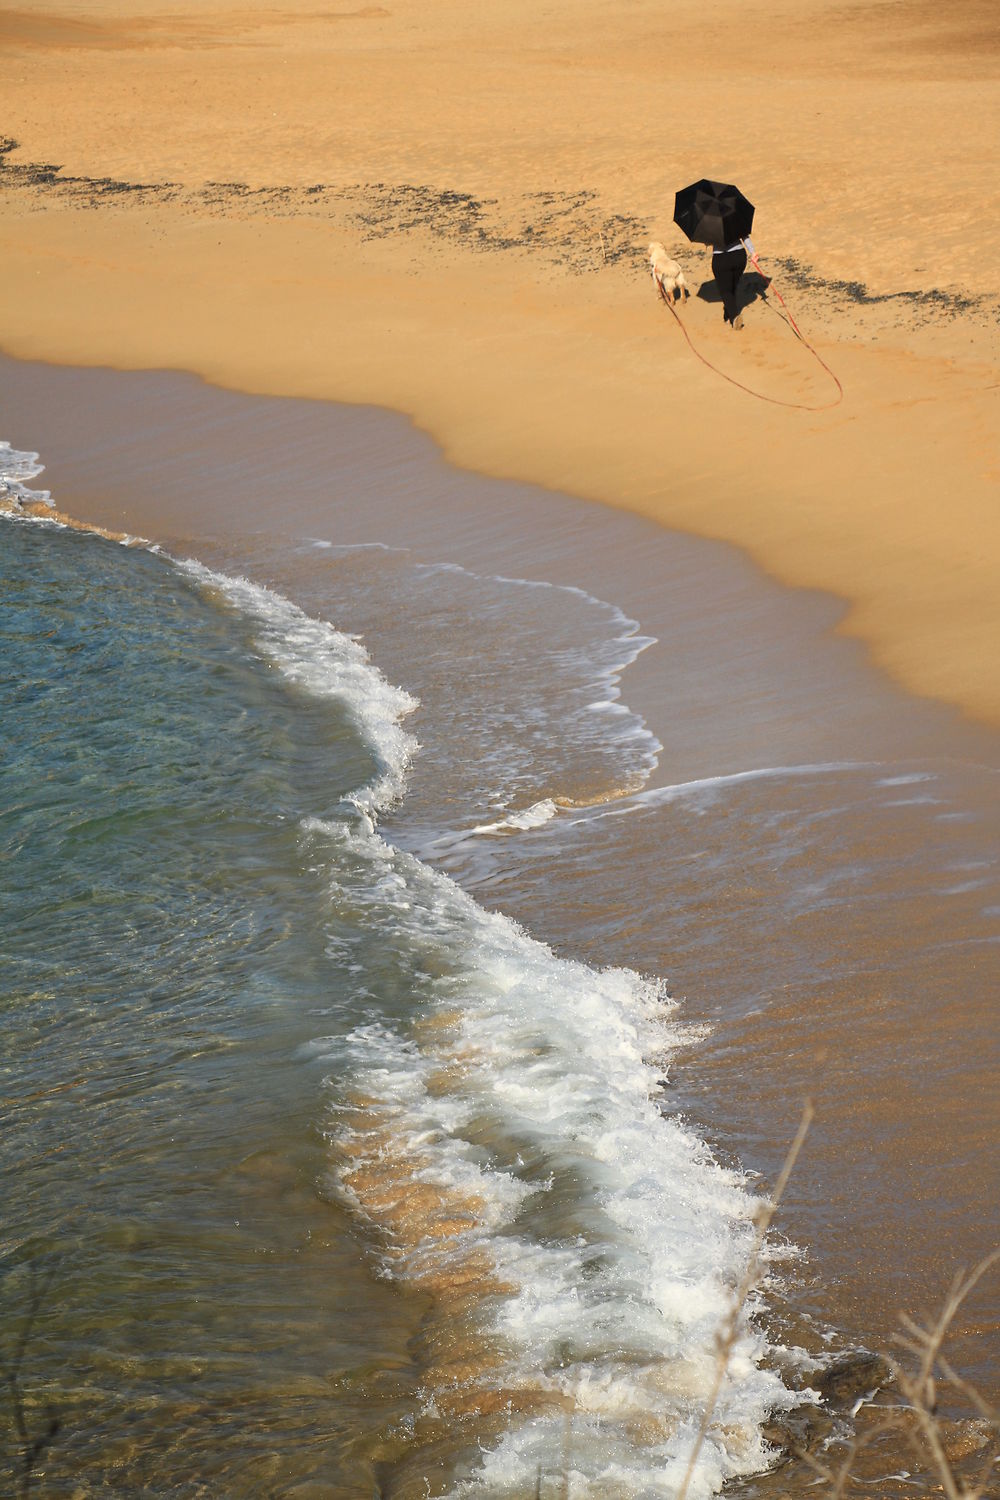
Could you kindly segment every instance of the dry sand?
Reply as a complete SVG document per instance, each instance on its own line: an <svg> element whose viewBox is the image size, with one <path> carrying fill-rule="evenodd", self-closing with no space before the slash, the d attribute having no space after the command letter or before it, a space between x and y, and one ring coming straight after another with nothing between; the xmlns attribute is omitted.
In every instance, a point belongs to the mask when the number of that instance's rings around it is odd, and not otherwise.
<svg viewBox="0 0 1000 1500"><path fill-rule="evenodd" d="M374 403L408 412L456 463L636 509L671 526L738 543L782 581L831 590L850 603L844 624L904 686L1000 724L998 541L1000 201L999 39L994 0L887 0L871 6L785 0L763 7L641 0L623 4L403 0L326 12L303 0L225 8L208 0L134 0L125 19L109 0L67 0L57 11L33 3L0 15L4 73L0 343L13 356L127 368L182 368L234 389ZM739 182L758 206L754 235L765 264L847 392L841 406L814 414L756 401L696 362L646 279L641 252L652 235L680 257L694 288L710 276L707 252L688 245L671 224L673 190L703 173ZM694 340L711 361L769 397L820 405L836 392L769 303L753 301L740 336L723 329L719 305L694 296L682 312Z"/></svg>

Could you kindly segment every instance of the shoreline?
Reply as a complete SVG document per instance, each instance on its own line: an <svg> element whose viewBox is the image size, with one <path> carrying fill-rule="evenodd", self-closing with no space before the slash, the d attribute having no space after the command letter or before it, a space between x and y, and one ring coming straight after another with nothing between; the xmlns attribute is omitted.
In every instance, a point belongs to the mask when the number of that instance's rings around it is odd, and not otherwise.
<svg viewBox="0 0 1000 1500"><path fill-rule="evenodd" d="M353 545L392 535L420 555L503 572L510 564L504 537L525 539L520 566L531 577L587 591L621 609L659 643L631 660L621 692L662 744L649 788L774 764L774 745L781 743L783 759L829 761L855 754L861 725L871 758L895 751L891 726L900 713L908 716L915 755L950 749L969 762L995 763L994 729L968 721L949 705L912 696L881 671L858 642L842 635L843 602L823 591L790 587L774 580L735 544L687 534L622 508L460 469L403 414L353 404L239 394L186 373L123 371L17 361L0 354L0 409L12 430L1 435L15 447L38 449L55 508L43 515L108 537L146 539L173 552L189 548L206 561L251 558L256 546L316 536ZM421 502L411 525L411 494Z"/></svg>
<svg viewBox="0 0 1000 1500"><path fill-rule="evenodd" d="M874 538L861 527L850 539L838 530L838 518L821 514L829 495L810 499L807 517L791 521L798 499L793 487L782 494L779 514L762 515L768 501L755 495L741 515L739 505L711 518L683 490L699 491L707 476L692 467L683 476L673 475L668 497L649 495L643 475L619 497L610 483L592 482L582 459L561 470L533 444L530 452L513 463L488 431L474 431L469 411L447 412L439 421L414 393L383 400L366 380L343 390L296 379L245 379L209 360L165 364L136 356L92 359L76 344L54 356L48 348L39 355L34 337L23 345L5 338L0 352L17 361L130 373L185 373L232 394L311 401L347 407L370 407L402 419L432 440L446 463L470 475L520 485L626 511L692 537L733 545L778 586L831 596L842 608L833 633L861 644L872 663L907 694L955 708L970 722L1000 728L1000 684L993 666L1000 637L1000 547L994 557L996 518L985 513L993 497L993 471L975 498L984 508L959 519L952 531L942 514L938 525L905 539L896 558L896 596L880 592L889 572L886 537L877 553L867 552ZM709 478L723 489L739 482L732 467L715 471ZM936 474L921 485L923 506L937 508L937 497L926 493ZM926 452L920 451L913 466L926 469ZM943 528L949 531L951 547L942 549ZM844 474L832 486L843 494ZM914 397L914 405L935 397Z"/></svg>
<svg viewBox="0 0 1000 1500"><path fill-rule="evenodd" d="M870 667L855 644L832 637L836 601L778 588L730 548L670 534L626 513L448 471L438 451L402 419L380 412L233 395L184 376L22 366L0 359L0 407L51 428L40 454L57 501L81 493L81 508L110 521L157 518L221 572L234 563L307 609L337 595L321 540L348 549L392 540L423 562L465 563L482 575L536 570L623 607L660 641L628 667L621 696L667 744L649 790L700 771L766 765L775 745L806 758L819 746L894 758L946 757L968 769L997 742L991 732L966 727L951 710L910 700ZM544 890L495 891L468 865L458 882L488 909L504 910L558 952L667 973L690 1021L711 1033L672 1070L675 1105L717 1152L771 1178L785 1151L798 1092L818 1091L824 1114L782 1218L792 1238L812 1254L794 1298L856 1342L887 1341L898 1303L932 1303L952 1272L958 1224L926 1225L914 1183L948 1177L949 1157L968 1136L947 1090L900 1086L891 1035L911 1037L913 1077L921 1058L953 1050L976 1091L981 1064L952 1037L958 994L942 1016L895 1014L911 983L886 968L885 946L909 945L916 925L890 915L907 882L895 872L890 906L873 933L850 893L877 837L867 817L856 844L841 854L848 904L833 925L861 923L843 975L823 972L845 962L823 923L824 895L815 905L797 972L793 924L780 919L772 818L788 816L788 803L764 781L717 826L728 874L714 891L702 853L712 838L694 800L686 846L682 803L663 831L650 827L657 878L663 883L663 936L654 920L637 959L633 923L607 947L600 919L589 951L580 952L579 876L561 844L560 818L526 834ZM412 629L365 630L365 619L338 609L335 626L361 633L388 679L423 693ZM893 849L926 847L919 811L901 804L871 817L892 819ZM616 819L604 824L621 847L620 890L633 888L637 825ZM884 1185L865 1184L866 1159L888 1119L894 1142L879 1159ZM419 850L422 759L418 756L399 824L412 817ZM979 992L987 979L967 957L968 968L947 966L948 984ZM974 1202L975 1161L962 1157L950 1193ZM779 1005L771 1022L748 999L758 987ZM821 850L836 842L822 798L818 807ZM420 736L448 733L429 704ZM761 852L748 842L753 810L764 822ZM938 905L915 893L916 909L934 919ZM802 879L829 879L807 856ZM930 994L941 994L946 973L930 973ZM971 892L950 902L976 906L987 898ZM990 1123L980 1125L982 1157L989 1153ZM988 1226L968 1223L960 1231L975 1240ZM964 993L973 1026L980 1002ZM966 1323L962 1349L975 1343ZM652 880L642 886L654 910Z"/></svg>
<svg viewBox="0 0 1000 1500"><path fill-rule="evenodd" d="M427 749L396 823L403 849L455 820L460 837L437 861L486 910L502 911L560 954L664 977L702 1039L670 1074L672 1106L718 1154L773 1182L804 1095L816 1099L820 1118L783 1209L783 1227L809 1257L776 1316L888 1348L901 1307L918 1314L938 1301L954 1268L997 1238L984 1177L998 1134L988 1083L997 905L995 781L1000 713L999 248L954 211L972 193L987 225L1000 209L1000 41L986 0L958 0L946 17L923 0L844 10L825 0L778 0L768 19L646 0L612 13L589 0L539 11L526 0L483 12L450 0L318 13L307 0L226 10L185 0L139 0L126 19L105 0L74 0L60 13L30 5L0 18L9 81L0 133L0 438L39 452L62 522L119 538L131 532L271 585L301 607L368 641L381 672L422 698ZM621 818L599 807L489 839L497 784L465 765L438 786L434 756L479 742L506 704L523 660L489 610L490 584L511 573L608 602L659 640L627 667L620 698L663 744L657 771ZM815 405L828 384L754 285L739 338L723 329L704 252L668 225L673 187L706 173L739 183L757 204L754 240L802 327L846 388L845 402L828 412L790 412L738 392L696 361L656 298L642 259L647 239L662 239L683 264L693 295L680 314L706 358L761 391ZM997 1373L982 1336L996 1321L995 1283L981 1287L956 1330L956 1362L993 1398ZM465 568L461 609L439 621L393 589L408 564ZM453 618L488 649L470 708ZM528 733L531 797L558 793L564 736L551 769Z"/></svg>
<svg viewBox="0 0 1000 1500"><path fill-rule="evenodd" d="M996 651L1000 633L1000 559L996 249L958 224L951 204L978 160L986 218L1000 175L989 170L1000 48L980 0L960 0L947 31L924 7L896 3L882 20L817 1L780 7L782 55L751 27L721 65L737 128L720 158L696 72L720 39L693 0L681 0L667 25L651 0L613 21L594 4L538 15L522 0L487 20L448 0L428 18L413 1L320 16L300 0L285 0L281 12L142 11L126 21L100 0L80 0L72 18L21 11L0 26L13 66L0 160L3 347L16 357L118 368L188 370L225 389L370 405L404 414L462 469L621 507L679 531L736 544L777 582L831 593L847 605L837 632L859 641L899 685L1000 725ZM669 187L709 169L744 184L758 206L755 242L803 328L845 387L845 402L827 413L790 412L747 397L698 364L656 300L642 261L646 239L662 238L682 262L694 293L681 315L706 358L766 394L814 403L829 384L770 304L754 297L737 341L722 327L704 249L687 244L669 220ZM250 122L263 87L272 109L258 127Z"/></svg>

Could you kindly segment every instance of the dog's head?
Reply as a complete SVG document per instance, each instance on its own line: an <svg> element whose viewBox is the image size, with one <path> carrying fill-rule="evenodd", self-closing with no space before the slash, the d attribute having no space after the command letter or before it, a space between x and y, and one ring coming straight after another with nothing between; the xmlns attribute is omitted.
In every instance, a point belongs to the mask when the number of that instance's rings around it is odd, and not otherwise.
<svg viewBox="0 0 1000 1500"><path fill-rule="evenodd" d="M651 263L655 263L660 258L667 259L667 254L664 245L660 242L649 242L648 251L648 256Z"/></svg>

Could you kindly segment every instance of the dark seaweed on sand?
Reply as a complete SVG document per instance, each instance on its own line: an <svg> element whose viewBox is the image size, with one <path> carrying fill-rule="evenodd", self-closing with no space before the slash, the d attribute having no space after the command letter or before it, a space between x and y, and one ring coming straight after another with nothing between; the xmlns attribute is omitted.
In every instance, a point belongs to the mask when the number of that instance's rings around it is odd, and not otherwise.
<svg viewBox="0 0 1000 1500"><path fill-rule="evenodd" d="M170 201L180 196L180 189L169 183L153 184L127 181L108 177L96 178L63 174L61 165L46 163L12 163L7 158L19 147L15 139L0 136L0 186L52 192L84 206L96 207L103 198L129 195L132 199Z"/></svg>
<svg viewBox="0 0 1000 1500"><path fill-rule="evenodd" d="M19 146L13 138L0 135L0 187L37 195L41 208L54 199L93 208L109 204L181 203L193 211L234 219L292 217L326 220L352 228L368 241L415 235L483 254L525 254L558 270L580 276L619 266L643 273L650 227L638 214L608 210L590 189L538 191L504 201L449 187L407 183L312 184L307 186L271 184L254 186L242 181L208 181L196 187L69 175L56 163L16 163L9 159ZM1000 302L984 294L958 293L935 287L877 293L860 281L825 278L794 257L769 257L786 283L834 309L838 303L868 308L891 305L922 315L916 321L974 313L1000 323Z"/></svg>
<svg viewBox="0 0 1000 1500"><path fill-rule="evenodd" d="M954 316L980 306L987 298L946 292L938 288L907 290L885 293L872 293L863 282L821 278L796 259L789 257L774 257L773 264L781 268L784 278L792 285L802 290L812 291L819 290L858 305L874 305L894 302L904 302L923 307L935 307Z"/></svg>

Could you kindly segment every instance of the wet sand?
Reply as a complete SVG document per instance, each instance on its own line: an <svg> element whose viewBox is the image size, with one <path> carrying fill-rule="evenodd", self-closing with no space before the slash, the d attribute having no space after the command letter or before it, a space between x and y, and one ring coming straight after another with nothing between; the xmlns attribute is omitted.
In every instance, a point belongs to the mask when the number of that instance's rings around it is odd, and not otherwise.
<svg viewBox="0 0 1000 1500"><path fill-rule="evenodd" d="M582 587L619 605L669 648L644 652L628 670L626 696L665 746L652 785L737 772L757 764L792 762L845 758L862 740L875 760L899 743L893 715L906 713L913 755L950 749L990 764L998 743L991 730L965 723L951 708L915 703L871 669L858 643L833 638L845 607L827 594L775 587L734 548L674 533L601 506L583 507L566 496L470 475L446 463L435 444L402 418L376 410L300 400L240 397L185 375L66 368L0 357L0 410L17 446L39 449L46 467L41 479L61 508L113 533L128 532L209 558L234 551L248 560L275 539L314 537L344 545L387 539L437 560L466 561L471 552L482 569L504 571L516 540L525 575Z"/></svg>
<svg viewBox="0 0 1000 1500"><path fill-rule="evenodd" d="M588 3L542 11L522 0L499 11L401 3L319 13L301 0L229 10L143 3L125 18L101 0L80 0L57 11L31 4L0 19L6 61L0 326L4 348L23 357L134 368L185 368L239 390L367 402L407 412L460 465L627 507L683 530L739 544L776 578L829 591L847 603L839 624L904 686L998 723L997 320L996 172L998 43L990 5L972 0L942 9L914 0L845 9L817 0L783 0L763 13L644 1L623 13ZM708 280L708 260L670 225L673 189L706 172L740 182L759 207L754 229L765 263L847 392L842 406L812 414L756 401L695 361L645 279L641 249L655 235L680 255L694 289ZM715 365L772 399L822 405L831 382L751 283L746 329L737 341L723 329L710 284L682 312L695 342ZM974 224L955 203L975 202Z"/></svg>

